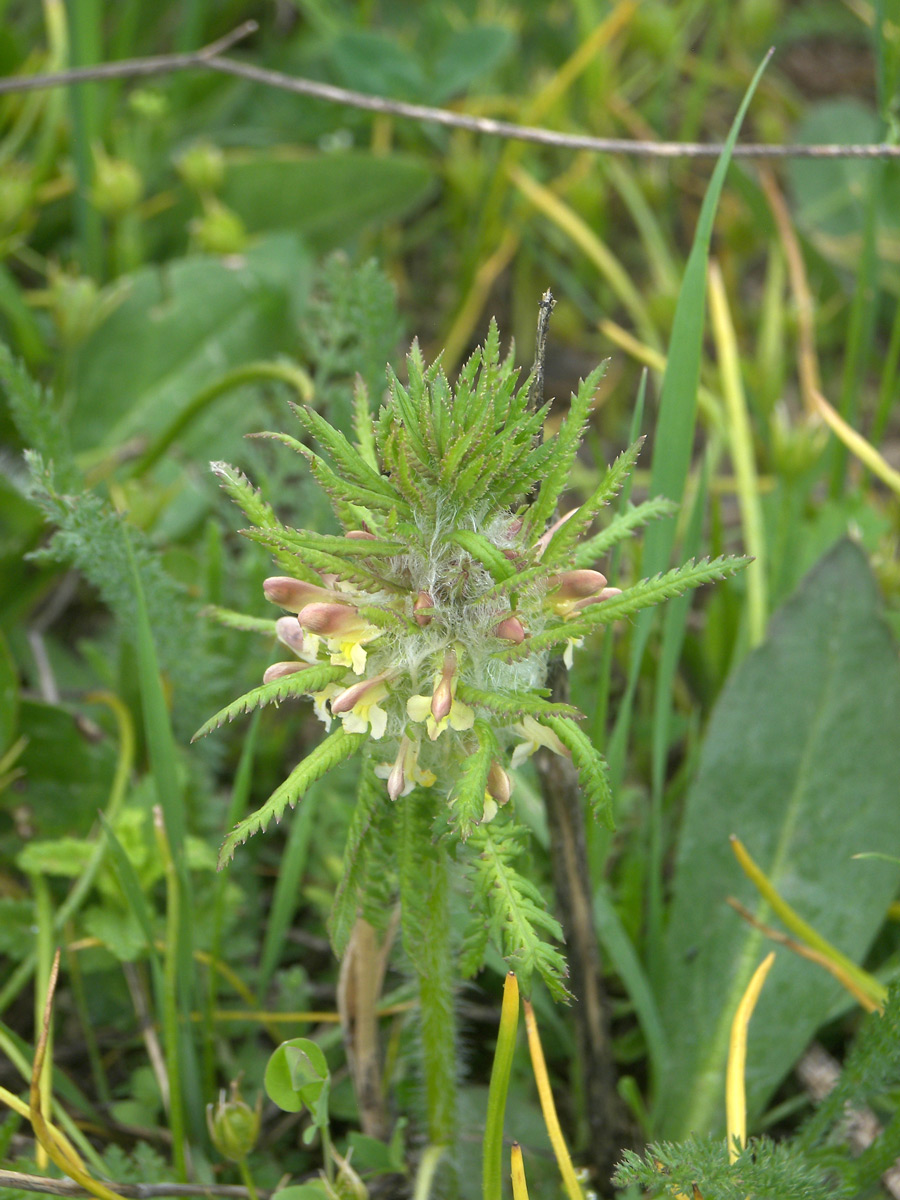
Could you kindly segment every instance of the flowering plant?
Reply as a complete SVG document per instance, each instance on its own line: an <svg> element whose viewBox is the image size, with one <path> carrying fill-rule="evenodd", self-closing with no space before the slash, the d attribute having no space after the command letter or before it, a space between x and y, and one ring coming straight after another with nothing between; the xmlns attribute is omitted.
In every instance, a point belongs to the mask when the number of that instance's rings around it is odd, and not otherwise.
<svg viewBox="0 0 900 1200"><path fill-rule="evenodd" d="M265 597L284 610L273 630L294 657L268 667L261 686L211 718L197 736L254 707L309 695L329 734L292 772L266 803L227 835L221 859L298 801L312 782L353 754L365 758L357 809L349 833L344 875L332 920L332 938L341 951L354 921L393 878L403 906L404 943L415 948L415 911L421 908L417 871L456 844L473 880L477 907L461 964L468 973L478 969L492 934L525 987L536 970L557 997L565 997L565 960L545 936L560 937L536 887L513 868L525 832L515 822L511 771L539 747L572 759L594 817L611 824L612 801L604 759L578 724L581 715L571 704L554 702L544 685L549 657L558 653L571 665L573 650L599 628L738 568L744 559L695 562L619 590L596 569L596 560L647 520L673 511L667 500L653 499L627 509L598 532L589 532L598 514L620 490L637 457L640 442L623 451L582 504L559 516L557 508L587 424L602 367L583 380L555 437L541 436L549 405L534 405L535 374L519 386L511 355L501 360L498 328L492 323L485 345L470 357L453 388L438 361L427 367L416 343L407 358L408 384L389 371L388 398L375 417L362 384L355 391L353 442L312 408L293 406L304 431L325 454L284 433L267 434L300 453L331 500L342 534L288 529L242 475L222 462L212 468L254 525L245 534L268 547L284 573L266 580Z"/></svg>

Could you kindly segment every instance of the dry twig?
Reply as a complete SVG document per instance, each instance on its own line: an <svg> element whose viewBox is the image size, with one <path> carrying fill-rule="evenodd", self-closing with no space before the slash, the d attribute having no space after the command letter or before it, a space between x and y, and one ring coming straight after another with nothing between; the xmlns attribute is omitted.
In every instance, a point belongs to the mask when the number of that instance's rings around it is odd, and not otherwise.
<svg viewBox="0 0 900 1200"><path fill-rule="evenodd" d="M137 58L62 71L0 79L0 95L111 79L138 78L193 69L209 69L280 90L362 110L464 130L476 133L565 149L653 158L718 158L723 151L723 143L699 143L610 138L565 133L371 95L299 77L222 56L223 52L258 29L256 22L248 21L226 36L195 52ZM790 144L738 143L732 157L762 159L814 158L819 159L867 159L900 157L900 146L888 143L856 144Z"/></svg>

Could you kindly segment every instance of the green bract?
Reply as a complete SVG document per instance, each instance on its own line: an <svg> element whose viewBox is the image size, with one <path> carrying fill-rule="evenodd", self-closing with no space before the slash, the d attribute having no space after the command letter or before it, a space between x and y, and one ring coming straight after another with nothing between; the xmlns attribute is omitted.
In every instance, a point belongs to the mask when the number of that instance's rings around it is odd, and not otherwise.
<svg viewBox="0 0 900 1200"><path fill-rule="evenodd" d="M300 453L331 501L344 533L338 536L286 528L241 474L224 464L212 464L224 487L254 523L247 535L269 547L284 574L266 581L266 597L289 613L276 622L276 634L295 656L268 669L262 686L230 705L203 727L203 733L255 706L308 693L330 734L294 771L262 808L237 826L224 842L222 857L297 802L311 783L343 759L362 751L366 760L360 803L367 814L360 837L352 829L346 871L332 930L339 949L356 909L366 907L366 871L358 859L391 824L391 806L405 799L429 811L424 836L466 842L480 909L471 945L482 947L492 929L526 987L535 968L560 996L565 962L537 933L560 934L537 890L511 866L522 834L512 821L510 770L540 747L572 759L595 817L610 823L612 802L604 760L579 725L581 714L570 705L552 702L544 685L550 656L571 654L596 628L730 572L742 559L696 562L620 592L593 565L592 547L607 549L643 521L671 510L659 500L628 511L591 537L593 520L621 488L638 455L639 443L621 454L583 505L561 516L557 509L586 427L602 367L583 380L555 437L542 438L548 406L534 407L532 378L520 386L511 357L501 361L498 330L493 323L484 348L474 352L452 387L438 361L427 368L416 343L409 354L406 386L390 371L388 399L374 419L363 387L357 387L352 442L311 408L294 409L314 448L285 434L268 434ZM465 956L475 970L480 953Z"/></svg>

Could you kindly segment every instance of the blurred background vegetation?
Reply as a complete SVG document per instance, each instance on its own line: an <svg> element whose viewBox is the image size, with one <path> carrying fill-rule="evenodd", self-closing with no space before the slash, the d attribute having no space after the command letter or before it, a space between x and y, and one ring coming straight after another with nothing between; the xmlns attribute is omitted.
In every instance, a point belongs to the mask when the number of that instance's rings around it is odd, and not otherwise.
<svg viewBox="0 0 900 1200"><path fill-rule="evenodd" d="M595 409L583 486L630 440L642 368L651 368L640 432L652 432L675 308L712 162L644 159L538 147L354 110L200 70L0 96L0 376L0 952L1 1084L18 1092L52 944L65 944L53 1082L68 1111L103 1150L103 1171L120 1180L168 1177L171 1142L145 1018L155 1009L147 925L163 941L167 906L162 862L146 830L156 765L139 675L137 571L153 634L174 735L169 761L184 805L194 941L180 967L183 1012L200 1014L181 1078L196 1177L231 1179L203 1138L202 1106L240 1072L254 1095L271 1043L310 1027L251 1015L334 1008L335 968L324 930L352 800L340 778L321 783L286 827L249 846L229 873L215 875L215 848L225 828L268 793L319 733L305 707L269 714L188 750L189 736L213 710L257 683L271 652L265 641L205 619L207 604L264 616L265 552L235 535L240 523L206 466L223 458L247 472L288 523L329 530L329 513L294 460L245 434L284 426L309 374L320 409L344 426L357 372L375 397L413 335L453 371L496 318L529 365L538 298L549 285L557 299L547 358L547 394L564 397L600 359L610 359ZM735 161L717 209L693 467L683 485L678 540L686 554L751 549L755 568L682 609L636 657L629 629L581 657L572 691L610 760L618 798L618 833L588 833L624 1093L642 1133L684 1133L685 1112L717 1130L719 1109L676 1105L671 1079L697 1065L676 1030L706 1019L703 1004L683 991L670 960L694 954L710 904L742 885L726 844L687 862L682 837L702 829L724 798L703 792L704 737L711 710L778 608L847 533L863 553L837 549L809 589L862 598L835 623L813 606L806 621L828 638L882 617L900 629L897 488L873 476L820 422L819 392L889 465L900 466L900 165L895 161L791 160L774 167ZM721 141L768 46L775 45L741 138L771 142L864 142L896 139L900 17L893 2L764 0L353 3L330 0L13 1L0 3L0 75L27 74L141 55L195 50L254 17L260 29L228 53L237 59L360 91L575 133L657 140ZM891 756L836 738L822 773L864 791L855 828L842 791L831 808L810 790L783 823L793 775L735 801L726 818L746 839L804 835L813 867L800 881L808 912L855 957L889 974L899 946L890 912L897 871L873 863L836 882L854 850L900 849ZM790 1121L805 1099L784 1077L818 1027L839 1050L855 1028L845 1006L812 973L803 977L816 1003L764 1059L751 1090L754 1115ZM462 995L466 1121L478 1129L502 972L501 963ZM873 705L858 712L880 729L898 685L891 641L875 641L838 663ZM318 1165L285 1119L267 1111L255 1170L261 1186ZM566 1117L577 1151L586 1129L568 1016L535 997L556 1071L573 1082ZM414 1030L400 1013L384 1029L393 1091L415 1129ZM539 1158L547 1145L524 1066L510 1122ZM532 777L522 773L519 804L538 841L534 878L549 881L548 835ZM332 1116L352 1131L356 1113L334 1025L319 1038L337 1074ZM775 652L759 700L788 737L802 738L805 716L766 680L781 660ZM373 1148L357 1132L357 1161L377 1172L403 1170L402 1150ZM96 824L103 809L133 870L125 887ZM640 547L629 542L607 571L613 584L640 572ZM726 759L755 710L741 708L715 750ZM819 689L815 643L787 672ZM798 994L775 986L769 1021L787 1022ZM1 1128L10 1158L31 1152L16 1118ZM734 914L713 941L709 971L741 925ZM401 969L389 977L390 1000L410 997ZM702 902L687 886L699 869L713 890ZM845 887L853 887L857 926L845 929ZM874 766L863 781L846 766L856 753ZM630 498L647 496L649 451ZM215 1015L229 1005L252 1013L239 1021Z"/></svg>

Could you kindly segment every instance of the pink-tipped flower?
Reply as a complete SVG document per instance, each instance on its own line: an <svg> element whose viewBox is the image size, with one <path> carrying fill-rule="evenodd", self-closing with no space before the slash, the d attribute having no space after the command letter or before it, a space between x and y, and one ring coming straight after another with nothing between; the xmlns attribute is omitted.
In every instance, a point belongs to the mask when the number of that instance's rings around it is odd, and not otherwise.
<svg viewBox="0 0 900 1200"><path fill-rule="evenodd" d="M325 588L289 577L279 576L266 579L263 585L265 596L272 602L295 613L299 613L301 609L315 601L333 601L336 595Z"/></svg>
<svg viewBox="0 0 900 1200"><path fill-rule="evenodd" d="M448 651L445 656L441 677L434 689L431 701L430 710L435 722L439 723L450 713L454 698L454 679L457 669L457 658L454 651Z"/></svg>
<svg viewBox="0 0 900 1200"><path fill-rule="evenodd" d="M350 711L370 692L381 687L387 677L387 671L378 675L361 681L352 685L333 698L331 705L332 713L336 715Z"/></svg>
<svg viewBox="0 0 900 1200"><path fill-rule="evenodd" d="M512 788L512 782L509 775L497 761L493 760L490 765L487 782L486 791L500 806L505 805L510 799Z"/></svg>
<svg viewBox="0 0 900 1200"><path fill-rule="evenodd" d="M353 606L329 601L323 602L315 601L304 606L298 613L298 621L303 629L322 636L335 637L354 631L361 623L357 610Z"/></svg>
<svg viewBox="0 0 900 1200"><path fill-rule="evenodd" d="M377 540L374 534L368 531L362 530L350 530L345 533L345 538L356 540Z"/></svg>
<svg viewBox="0 0 900 1200"><path fill-rule="evenodd" d="M295 614L294 616L284 616L277 619L275 627L278 640L299 655L304 652L304 634Z"/></svg>
<svg viewBox="0 0 900 1200"><path fill-rule="evenodd" d="M380 705L380 701L386 699L390 692L386 684L387 671L355 684L333 696L331 703L332 714L341 717L345 731L356 733L364 733L368 731L373 739L379 740L384 735L387 725L387 713Z"/></svg>
<svg viewBox="0 0 900 1200"><path fill-rule="evenodd" d="M588 604L597 602L604 597L604 591L607 581L605 576L598 571L583 569L564 572L554 577L551 583L551 591L548 597L548 603L556 614L565 617Z"/></svg>
<svg viewBox="0 0 900 1200"><path fill-rule="evenodd" d="M551 590L562 598L567 600L572 599L576 600L595 595L606 586L607 580L603 574L597 571L586 569L565 571L551 578Z"/></svg>
<svg viewBox="0 0 900 1200"><path fill-rule="evenodd" d="M419 746L417 741L404 734L400 741L397 755L393 763L382 763L375 766L375 775L386 780L388 793L392 801L410 793L415 786L429 787L433 786L437 778L432 771L420 768L418 764Z"/></svg>
<svg viewBox="0 0 900 1200"><path fill-rule="evenodd" d="M431 623L433 618L431 614L421 610L433 608L434 602L432 597L426 590L420 590L413 605L413 618L420 627L424 627Z"/></svg>
<svg viewBox="0 0 900 1200"><path fill-rule="evenodd" d="M281 662L270 665L266 670L263 677L263 683L267 684L281 678L292 675L307 669L310 664L299 662Z"/></svg>
<svg viewBox="0 0 900 1200"><path fill-rule="evenodd" d="M322 637L325 641L333 664L350 666L357 675L364 675L367 657L364 645L381 636L381 629L368 623L351 604L315 602L304 607L298 615L298 621L305 631Z"/></svg>
<svg viewBox="0 0 900 1200"><path fill-rule="evenodd" d="M518 617L510 616L498 623L494 630L495 636L501 639L509 641L516 644L523 642L526 636L526 632L524 627Z"/></svg>

